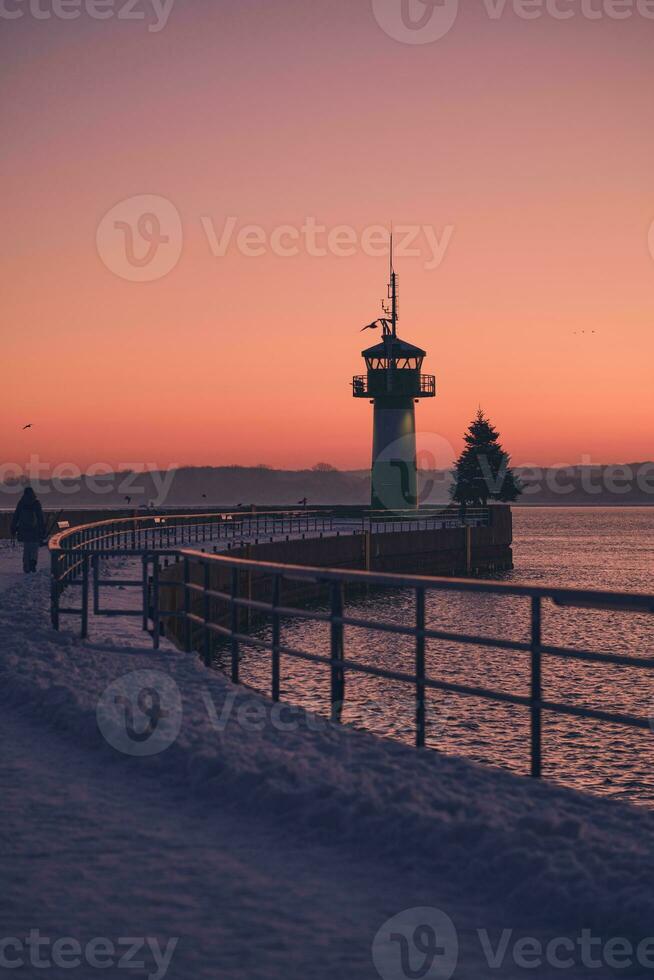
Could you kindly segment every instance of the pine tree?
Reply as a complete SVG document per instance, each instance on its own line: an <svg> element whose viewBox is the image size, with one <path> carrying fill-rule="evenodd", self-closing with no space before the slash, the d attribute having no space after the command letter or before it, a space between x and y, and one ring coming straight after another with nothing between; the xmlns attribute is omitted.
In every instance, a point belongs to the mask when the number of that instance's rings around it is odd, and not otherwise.
<svg viewBox="0 0 654 980"><path fill-rule="evenodd" d="M510 456L503 449L499 441L499 432L493 427L480 408L464 437L466 446L456 462L453 474L455 482L452 492L452 499L464 505L469 503L475 506L486 506L489 499L505 502L515 501L522 492L520 481L510 468Z"/></svg>

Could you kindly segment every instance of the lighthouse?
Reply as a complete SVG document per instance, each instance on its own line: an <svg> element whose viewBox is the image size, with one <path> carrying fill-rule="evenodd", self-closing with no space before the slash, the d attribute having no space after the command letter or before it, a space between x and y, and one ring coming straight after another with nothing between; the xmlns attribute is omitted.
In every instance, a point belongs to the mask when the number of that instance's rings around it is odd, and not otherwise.
<svg viewBox="0 0 654 980"><path fill-rule="evenodd" d="M435 376L421 374L426 351L397 337L398 309L398 278L394 270L392 235L391 238L390 281L388 289L388 301L382 303L383 316L362 329L382 329L381 343L362 351L367 373L353 378L353 394L355 398L366 398L374 405L371 483L371 506L373 510L400 511L412 510L418 508L415 405L419 399L435 397Z"/></svg>

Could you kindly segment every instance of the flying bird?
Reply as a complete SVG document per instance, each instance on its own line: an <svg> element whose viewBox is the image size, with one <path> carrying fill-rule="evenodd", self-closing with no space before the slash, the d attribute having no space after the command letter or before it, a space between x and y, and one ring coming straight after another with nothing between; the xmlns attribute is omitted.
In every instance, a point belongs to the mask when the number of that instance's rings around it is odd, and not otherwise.
<svg viewBox="0 0 654 980"><path fill-rule="evenodd" d="M378 329L379 327L379 321L377 320L363 327L360 332L362 332L369 329Z"/></svg>
<svg viewBox="0 0 654 980"><path fill-rule="evenodd" d="M298 504L304 506L305 508L308 503L308 498L304 498L298 501Z"/></svg>
<svg viewBox="0 0 654 980"><path fill-rule="evenodd" d="M31 423L29 424L27 424L22 427L23 430L30 429L33 427Z"/></svg>

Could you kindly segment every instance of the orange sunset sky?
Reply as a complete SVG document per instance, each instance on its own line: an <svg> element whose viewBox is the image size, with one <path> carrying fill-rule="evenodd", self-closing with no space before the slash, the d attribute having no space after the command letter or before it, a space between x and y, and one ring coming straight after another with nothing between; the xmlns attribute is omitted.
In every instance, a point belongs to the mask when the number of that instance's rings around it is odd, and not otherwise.
<svg viewBox="0 0 654 980"><path fill-rule="evenodd" d="M151 0L140 0L145 20L94 19L82 8L77 19L37 18L18 0L4 5L23 14L0 24L3 75L3 365L2 460L23 464L32 453L49 463L258 464L297 468L324 460L345 469L369 463L372 409L351 397L350 377L362 370L360 351L376 337L358 330L377 316L387 277L387 258L363 253L360 236L371 225L428 226L439 241L450 235L443 259L435 268L423 234L416 240L419 256L399 257L401 337L428 349L425 369L437 375L438 396L417 408L418 427L458 452L463 431L480 403L495 422L515 463L616 462L652 459L654 261L647 240L654 213L654 127L652 123L654 24L633 6L627 19L584 17L580 3L561 3L574 17L523 19L508 3L501 17L490 17L483 2L462 5L450 33L431 44L403 44L380 27L371 0L177 0L163 29L152 32ZM116 204L143 195L165 198L181 221L179 260L167 274L150 282L129 281L119 273L121 233L102 219ZM301 229L309 217L330 230L346 225L357 233L351 254L310 255L300 234L295 255L280 255L266 242L259 257L243 254L235 237L247 225ZM229 216L235 219L235 235L223 256L212 255L207 226L219 237ZM149 247L135 238L139 256Z"/></svg>

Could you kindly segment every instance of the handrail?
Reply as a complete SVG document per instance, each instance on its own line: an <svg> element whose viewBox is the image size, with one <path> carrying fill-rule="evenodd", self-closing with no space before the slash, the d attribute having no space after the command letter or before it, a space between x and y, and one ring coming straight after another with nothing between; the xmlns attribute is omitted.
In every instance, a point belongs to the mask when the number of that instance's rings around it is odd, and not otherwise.
<svg viewBox="0 0 654 980"><path fill-rule="evenodd" d="M161 539L143 547L135 545L131 526L137 518L126 518L71 528L52 539L52 622L58 629L60 613L81 615L83 637L88 633L89 605L92 596L94 614L141 616L144 628L151 631L154 648L158 648L163 622L181 623L184 649L191 653L198 639L206 665L212 664L214 642L227 642L231 653L231 678L239 683L240 650L247 644L271 652L271 694L274 701L280 698L280 660L282 656L324 664L331 672L331 716L336 722L341 719L348 673L368 674L415 687L415 741L418 748L426 746L427 692L432 689L516 705L529 710L531 721L530 753L532 777L542 775L542 713L584 718L639 729L650 728L650 718L549 700L543 696L542 661L547 657L652 670L654 657L642 657L561 646L545 642L542 633L542 604L549 601L562 608L592 609L649 614L654 613L654 594L613 591L331 568L266 561L224 553L215 555L190 547L166 547L166 524L153 524L139 531L159 530ZM478 685L456 683L428 675L424 650L429 639L481 647L495 647L530 657L530 694L518 695ZM426 623L425 601L429 591L506 596L528 600L530 613L529 639L525 641L432 628ZM355 662L345 655L345 627L406 636L415 641L415 668L413 673ZM346 613L343 594L346 584L356 589L375 588L413 591L415 599L415 616L406 624L382 622ZM285 617L318 620L329 626L331 651L328 656L290 647L281 641L280 624ZM327 526L332 518L319 512L238 512L239 521L223 521L220 527L260 522L263 529L276 520L284 530L294 522ZM283 600L282 583L312 582L329 590L329 611L310 610ZM138 586L142 591L142 609L116 612L99 609L99 587L122 585ZM139 580L101 580L100 561L127 554L142 563ZM271 640L252 634L241 624L241 614L252 611L272 622ZM221 515L145 515L140 519L151 523L156 518L195 520L194 529L218 526L205 523ZM82 585L81 608L61 608L59 599L65 585ZM160 572L160 560L182 563L183 578L167 579ZM255 581L271 587L269 597L254 596L251 585ZM181 591L182 604L161 603L162 594ZM191 568L197 566L205 569L200 582L191 580ZM216 602L221 604L220 617L215 615ZM107 535L84 538L98 531Z"/></svg>
<svg viewBox="0 0 654 980"><path fill-rule="evenodd" d="M597 601L604 608L621 611L654 612L654 594L626 592L616 593L609 590L585 590L566 587L545 586L495 581L491 580L415 575L347 569L331 569L323 567L270 562L219 555L211 555L192 549L180 549L181 556L200 560L226 564L244 571L257 571L272 574L281 574L292 579L322 580L329 582L350 582L359 586L395 587L400 589L411 588L425 588L444 591L491 593L527 597L551 598L556 604L589 608L588 604Z"/></svg>
<svg viewBox="0 0 654 980"><path fill-rule="evenodd" d="M164 512L150 513L137 513L133 516L124 518L108 518L104 520L67 528L50 537L49 550L55 550L61 548L66 539L79 533L94 529L116 525L126 525L131 529L136 523L144 522L186 520L200 521L210 518L240 519L265 518L271 517L276 518L295 516L319 516L322 512L313 510L309 511L295 509L290 511L212 511L203 513L191 512L177 514Z"/></svg>
<svg viewBox="0 0 654 980"><path fill-rule="evenodd" d="M436 380L434 375L419 373L413 369L390 368L397 389L406 389L407 393L415 391L417 395L434 395L436 390ZM354 376L352 382L354 397L374 397L382 394L381 384L388 375L389 369L384 368L368 372L368 374ZM370 382L380 381L380 386Z"/></svg>
<svg viewBox="0 0 654 980"><path fill-rule="evenodd" d="M408 515L401 514L399 522L390 515L362 514L360 518L338 517L327 511L303 508L288 510L249 510L178 513L136 513L129 517L117 517L67 528L54 535L49 542L52 576L52 621L58 623L59 598L66 586L84 579L86 553L97 555L100 549L117 549L139 555L144 546L147 552L159 552L172 546L221 541L230 548L239 543L258 543L260 538L301 537L370 531L384 533L406 528L409 519L413 528L427 529L459 522L449 511L440 515L413 511ZM487 511L470 518L467 523L488 523L489 516Z"/></svg>
<svg viewBox="0 0 654 980"><path fill-rule="evenodd" d="M294 509L289 511L222 511L201 513L171 514L150 513L124 518L113 518L65 529L54 536L49 543L51 562L51 617L54 627L58 628L61 594L68 585L81 583L85 596L88 586L89 556L93 563L94 595L94 611L98 610L97 590L99 553L118 549L120 553L130 553L144 559L143 586L145 607L145 570L148 555L170 549L171 545L190 544L189 537L195 536L195 542L226 541L229 547L238 543L257 542L259 536L301 535L333 533L334 523L331 515L316 511ZM82 634L86 635L88 617L85 610L87 603L83 601L82 618Z"/></svg>
<svg viewBox="0 0 654 980"><path fill-rule="evenodd" d="M463 515L451 506L440 511L420 510L389 512L367 511L357 518L341 517L321 510L227 511L176 514L154 513L113 518L67 528L54 535L49 542L53 585L53 607L57 604L60 592L83 572L85 550L97 554L100 548L118 548L135 553L145 544L151 545L151 550L160 551L173 545L192 544L187 538L195 533L195 543L218 540L235 544L237 540L258 543L260 537L322 535L326 534L387 533L412 529L423 530L466 525L478 526L490 524L489 508L472 508ZM53 622L58 618L53 611Z"/></svg>
<svg viewBox="0 0 654 980"><path fill-rule="evenodd" d="M301 520L308 518L321 521L330 521L334 524L350 524L356 519L337 516L328 511L313 509L295 509L268 511L213 511L202 513L160 513L137 514L131 517L113 518L66 528L51 537L49 543L50 552L64 548L67 541L91 531L122 529L126 530L150 531L172 526L172 522L182 521L194 526L210 520L232 523L243 521L250 523L296 519ZM489 509L485 507L467 507L462 519L460 508L449 505L439 508L425 508L388 511L371 509L363 511L360 519L362 528L374 526L376 531L378 525L404 522L457 521L479 521L489 523Z"/></svg>
<svg viewBox="0 0 654 980"><path fill-rule="evenodd" d="M182 548L184 580L176 583L184 594L185 649L193 650L193 627L201 634L205 663L211 663L211 636L230 642L233 682L239 682L240 647L247 644L271 652L273 700L279 700L279 655L329 666L331 673L331 718L339 722L345 698L347 672L365 674L411 685L415 688L415 743L421 749L426 743L426 692L433 689L528 708L531 721L530 753L532 777L542 776L542 713L589 719L640 730L652 727L650 718L549 700L543 697L542 662L544 657L572 659L652 670L654 659L554 646L542 642L542 602L551 600L557 606L654 614L654 595L461 579L300 566L215 555ZM473 635L429 628L425 620L425 597L431 591L511 596L530 600L530 641L521 642L500 637ZM479 647L498 647L530 655L530 694L519 695L478 685L456 683L427 675L424 648L427 639L446 640ZM344 653L343 630L346 625L375 632L399 633L415 640L415 672L394 670L350 660ZM401 625L345 615L343 599L344 584L414 591L416 617L411 625ZM330 626L331 648L329 656L290 647L280 642L279 623L282 618L294 616L319 620ZM321 613L281 604L281 582L300 580L326 585L330 594L329 612ZM273 622L272 640L252 636L239 627L239 609L255 610ZM202 585L190 580L190 567L194 563L209 569L213 566L230 572L231 588L227 591L210 588L211 575L202 575ZM250 596L253 573L272 581L269 602ZM227 603L229 627L213 621L207 613L214 599ZM201 600L203 616L192 610L192 595ZM250 582L247 595L239 595L239 580Z"/></svg>

